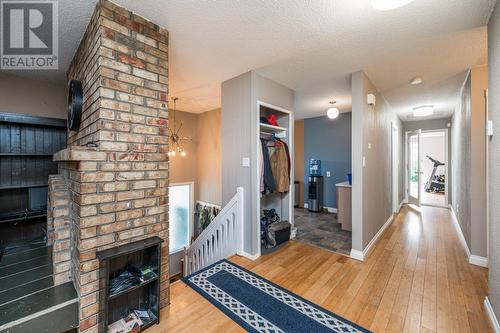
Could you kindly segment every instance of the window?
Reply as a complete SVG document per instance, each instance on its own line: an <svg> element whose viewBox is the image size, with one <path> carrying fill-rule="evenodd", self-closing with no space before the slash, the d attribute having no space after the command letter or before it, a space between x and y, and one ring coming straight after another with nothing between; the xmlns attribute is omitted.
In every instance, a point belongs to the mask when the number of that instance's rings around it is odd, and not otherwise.
<svg viewBox="0 0 500 333"><path fill-rule="evenodd" d="M192 184L172 184L169 188L169 215L170 219L169 232L170 241L169 248L169 252L173 253L181 250L185 247L189 245L192 232L192 194L191 196L192 188Z"/></svg>

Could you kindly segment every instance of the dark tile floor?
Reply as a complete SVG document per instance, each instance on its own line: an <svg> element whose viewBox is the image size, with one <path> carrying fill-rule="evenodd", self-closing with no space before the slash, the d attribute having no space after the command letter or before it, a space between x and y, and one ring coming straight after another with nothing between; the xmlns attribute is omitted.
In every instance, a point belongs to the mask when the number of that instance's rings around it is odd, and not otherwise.
<svg viewBox="0 0 500 333"><path fill-rule="evenodd" d="M333 251L348 255L350 254L352 240L351 231L346 231L341 229L341 224L337 223L336 214L326 213L314 213L304 209L295 209L295 219L294 223L297 230L296 240Z"/></svg>

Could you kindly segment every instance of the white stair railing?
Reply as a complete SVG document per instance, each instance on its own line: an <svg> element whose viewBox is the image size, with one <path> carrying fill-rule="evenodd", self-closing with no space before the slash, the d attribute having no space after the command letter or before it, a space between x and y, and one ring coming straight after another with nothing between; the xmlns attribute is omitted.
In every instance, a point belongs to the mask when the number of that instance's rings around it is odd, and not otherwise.
<svg viewBox="0 0 500 333"><path fill-rule="evenodd" d="M239 187L235 195L201 234L189 247L185 248L184 269L184 276L188 275L204 268L222 259L227 258L233 255L242 253L243 208L243 197L244 193L243 188Z"/></svg>

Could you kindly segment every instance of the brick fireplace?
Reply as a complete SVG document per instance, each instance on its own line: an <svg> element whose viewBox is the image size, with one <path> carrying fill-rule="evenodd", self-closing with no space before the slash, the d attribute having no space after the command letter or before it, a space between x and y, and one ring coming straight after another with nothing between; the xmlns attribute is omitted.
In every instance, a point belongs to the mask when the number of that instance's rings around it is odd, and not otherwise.
<svg viewBox="0 0 500 333"><path fill-rule="evenodd" d="M168 140L167 136L168 122L167 98L168 82L168 31L137 15L106 0L100 0L96 8L67 74L68 81L74 79L82 81L84 93L82 120L79 131L68 131L68 148L55 154L53 159L59 162L59 175L50 178L48 223L49 239L54 247L53 255L56 284L72 279L80 297L80 332L101 332L105 325L99 321L99 301L103 284L99 280L99 262L95 252L151 237L158 236L162 238L161 289L160 303L162 307L169 303L168 286L168 214L167 204L168 188Z"/></svg>

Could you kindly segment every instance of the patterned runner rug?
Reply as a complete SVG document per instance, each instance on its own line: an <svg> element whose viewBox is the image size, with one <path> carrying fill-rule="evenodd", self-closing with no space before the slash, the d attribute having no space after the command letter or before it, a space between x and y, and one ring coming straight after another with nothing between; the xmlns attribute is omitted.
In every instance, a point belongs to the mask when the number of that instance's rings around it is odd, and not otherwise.
<svg viewBox="0 0 500 333"><path fill-rule="evenodd" d="M343 333L350 332L369 332L369 331L275 284L241 267L226 260L222 260L202 270L184 278L182 280L249 332L259 332L272 333L285 332L290 333L301 332L339 332Z"/></svg>

